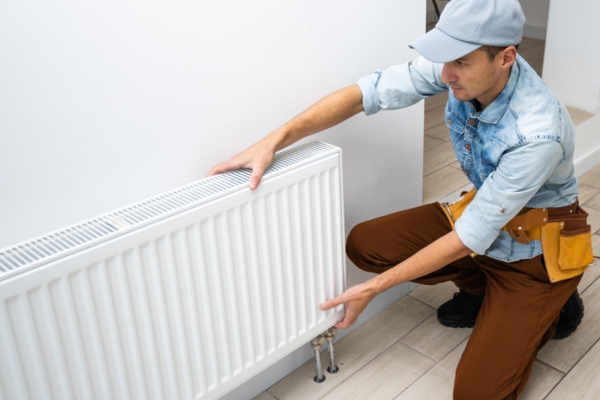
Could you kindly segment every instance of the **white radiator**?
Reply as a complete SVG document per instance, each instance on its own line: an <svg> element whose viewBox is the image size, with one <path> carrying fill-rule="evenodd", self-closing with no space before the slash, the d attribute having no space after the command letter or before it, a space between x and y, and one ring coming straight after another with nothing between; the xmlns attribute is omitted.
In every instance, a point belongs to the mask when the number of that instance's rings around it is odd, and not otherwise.
<svg viewBox="0 0 600 400"><path fill-rule="evenodd" d="M255 193L246 188L251 171L240 170L205 179L125 208L0 251L0 400L81 399L216 399L332 326L343 314L343 306L323 313L318 304L343 292L345 283L344 235L340 149L326 144L314 142L278 153Z"/></svg>

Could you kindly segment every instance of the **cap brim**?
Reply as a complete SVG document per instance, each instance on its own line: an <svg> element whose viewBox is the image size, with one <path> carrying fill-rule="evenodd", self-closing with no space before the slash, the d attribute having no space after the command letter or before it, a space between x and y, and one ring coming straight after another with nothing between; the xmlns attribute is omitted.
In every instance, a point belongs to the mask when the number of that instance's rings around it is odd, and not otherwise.
<svg viewBox="0 0 600 400"><path fill-rule="evenodd" d="M458 59L482 46L479 44L475 44L462 41L454 38L450 36L435 27L434 29L410 43L409 47L418 51L424 57L432 62L443 63L453 61Z"/></svg>

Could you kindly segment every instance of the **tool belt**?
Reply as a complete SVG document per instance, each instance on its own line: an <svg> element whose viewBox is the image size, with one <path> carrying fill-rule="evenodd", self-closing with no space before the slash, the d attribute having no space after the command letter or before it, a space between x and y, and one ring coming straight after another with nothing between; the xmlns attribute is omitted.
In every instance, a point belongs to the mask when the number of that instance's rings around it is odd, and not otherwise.
<svg viewBox="0 0 600 400"><path fill-rule="evenodd" d="M592 249L591 227L587 222L588 214L580 207L577 201L571 205L558 208L525 208L502 228L516 241L523 244L528 244L532 240L541 240L544 261L547 273L552 283L571 278L583 273L594 260ZM441 205L453 229L455 223L475 196L476 190L474 189L465 193L453 203L442 203Z"/></svg>

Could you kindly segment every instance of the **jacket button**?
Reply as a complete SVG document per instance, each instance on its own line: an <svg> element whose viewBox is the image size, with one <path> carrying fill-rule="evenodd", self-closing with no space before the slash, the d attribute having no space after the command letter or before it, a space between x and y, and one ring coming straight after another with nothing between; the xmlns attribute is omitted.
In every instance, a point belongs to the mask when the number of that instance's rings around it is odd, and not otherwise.
<svg viewBox="0 0 600 400"><path fill-rule="evenodd" d="M467 145L465 146L466 150L470 151L471 149L470 145Z"/></svg>
<svg viewBox="0 0 600 400"><path fill-rule="evenodd" d="M471 120L470 119L469 124L473 126L474 124L475 126L475 121L473 120Z"/></svg>
<svg viewBox="0 0 600 400"><path fill-rule="evenodd" d="M446 122L448 123L446 124L451 124L452 122L451 118L450 120L449 118Z"/></svg>

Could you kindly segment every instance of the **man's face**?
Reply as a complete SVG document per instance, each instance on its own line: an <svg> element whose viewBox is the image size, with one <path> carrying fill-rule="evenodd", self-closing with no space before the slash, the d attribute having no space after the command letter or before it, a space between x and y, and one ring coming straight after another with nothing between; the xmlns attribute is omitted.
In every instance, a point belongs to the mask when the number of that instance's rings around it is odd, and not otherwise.
<svg viewBox="0 0 600 400"><path fill-rule="evenodd" d="M461 101L466 101L477 99L484 107L490 104L498 95L502 90L506 82L500 81L503 62L503 52L500 52L491 62L486 52L478 49L457 60L445 63L442 71L441 78L442 82L450 85L453 91L454 97Z"/></svg>

